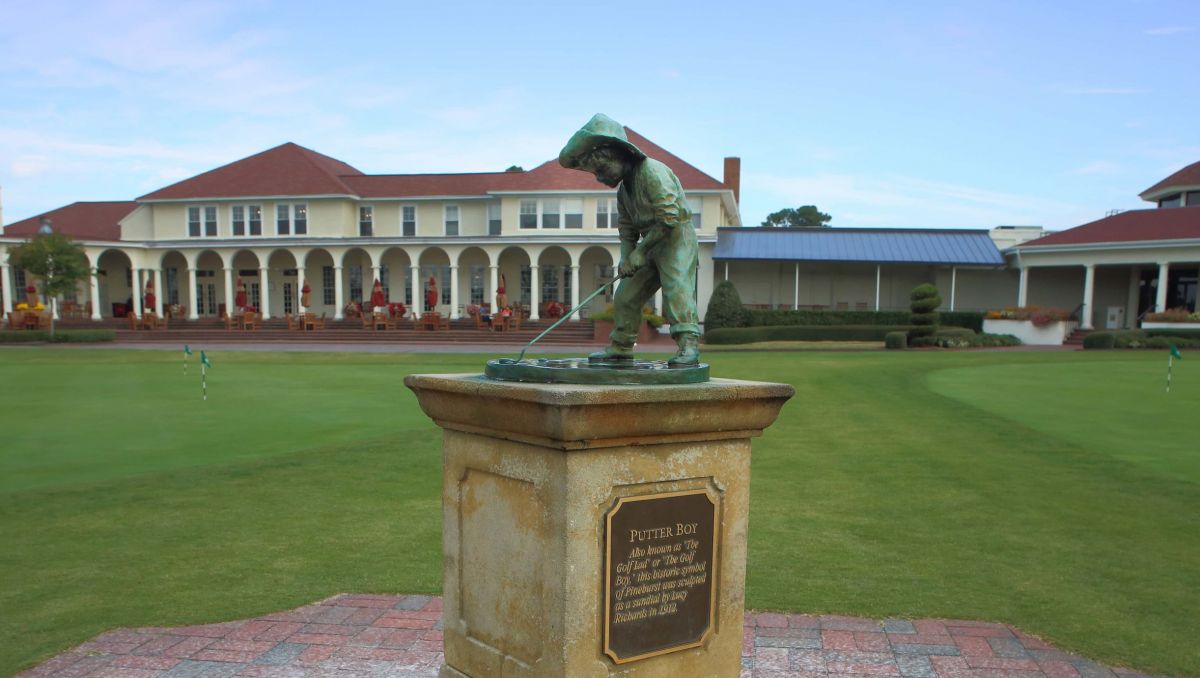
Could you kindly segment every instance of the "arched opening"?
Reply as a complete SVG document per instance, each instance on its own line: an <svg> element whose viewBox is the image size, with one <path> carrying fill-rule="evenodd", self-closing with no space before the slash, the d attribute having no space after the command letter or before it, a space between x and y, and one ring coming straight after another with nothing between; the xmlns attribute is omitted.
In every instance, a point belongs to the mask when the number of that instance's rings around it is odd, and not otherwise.
<svg viewBox="0 0 1200 678"><path fill-rule="evenodd" d="M374 275L371 258L363 248L352 248L344 253L342 260L342 285L344 297L344 303L347 308L353 305L360 312L370 296L374 281Z"/></svg>
<svg viewBox="0 0 1200 678"><path fill-rule="evenodd" d="M247 250L241 250L232 257L234 308L252 308L261 313L263 288L260 276L260 264L258 256L254 252Z"/></svg>
<svg viewBox="0 0 1200 678"><path fill-rule="evenodd" d="M314 249L308 253L303 263L304 273L304 280L310 288L310 304L305 308L308 312L330 316L338 316L340 311L336 304L336 293L334 283L334 259L328 251L323 249Z"/></svg>
<svg viewBox="0 0 1200 678"><path fill-rule="evenodd" d="M571 257L563 247L551 246L543 250L539 255L538 288L535 294L538 304L538 317L556 318L570 308L572 295ZM557 308L557 312L550 311Z"/></svg>
<svg viewBox="0 0 1200 678"><path fill-rule="evenodd" d="M132 279L132 263L128 255L119 250L111 249L103 252L97 260L99 308L102 316L112 318L125 317L132 309L135 284ZM15 285L14 304L19 295L24 295L24 285L21 280L17 280Z"/></svg>
<svg viewBox="0 0 1200 678"><path fill-rule="evenodd" d="M200 253L196 260L196 285L194 302L197 317L217 317L225 308L225 285L222 259L216 252L209 250Z"/></svg>
<svg viewBox="0 0 1200 678"><path fill-rule="evenodd" d="M187 310L190 305L189 299L193 296L189 281L187 259L180 251L172 250L163 254L160 262L162 285L162 290L157 290L157 294L161 295L164 315L175 320L184 320L187 316Z"/></svg>
<svg viewBox="0 0 1200 678"><path fill-rule="evenodd" d="M299 288L296 257L290 251L281 249L272 252L267 256L268 278L266 289L268 291L269 303L264 311L274 317L286 314L299 314Z"/></svg>
<svg viewBox="0 0 1200 678"><path fill-rule="evenodd" d="M530 259L528 254L522 247L512 246L502 251L498 259L501 278L500 286L505 288L505 296L509 306L519 305L528 309L532 298L530 272Z"/></svg>
<svg viewBox="0 0 1200 678"><path fill-rule="evenodd" d="M451 299L450 280L450 259L448 255L442 248L430 247L421 252L419 265L421 289L421 302L420 306L422 311L434 311L449 315Z"/></svg>
<svg viewBox="0 0 1200 678"><path fill-rule="evenodd" d="M461 252L458 258L459 296L459 304L464 305L482 305L486 304L490 307L494 302L491 298L494 294L490 278L490 260L487 254L481 247L468 247Z"/></svg>
<svg viewBox="0 0 1200 678"><path fill-rule="evenodd" d="M380 276L383 287L389 303L404 303L407 309L413 309L412 292L411 260L407 252L400 248L393 247L384 251L380 259L381 265Z"/></svg>
<svg viewBox="0 0 1200 678"><path fill-rule="evenodd" d="M581 299L603 285L610 283L615 276L615 263L609 250L603 247L593 246L585 250L580 257L580 269L579 274ZM599 295L588 304L587 308L581 310L581 316L586 318L592 314L603 311L612 302L614 289L610 286L605 292Z"/></svg>

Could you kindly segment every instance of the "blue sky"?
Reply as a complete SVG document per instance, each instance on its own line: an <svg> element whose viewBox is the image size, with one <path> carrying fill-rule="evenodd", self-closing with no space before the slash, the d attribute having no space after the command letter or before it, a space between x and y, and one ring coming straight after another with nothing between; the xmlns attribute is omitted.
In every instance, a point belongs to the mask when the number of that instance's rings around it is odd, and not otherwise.
<svg viewBox="0 0 1200 678"><path fill-rule="evenodd" d="M1200 3L1192 1L984 2L477 2L71 2L0 0L0 181L6 224L78 200L124 200L289 140L338 158L368 173L496 171L515 163L529 168L555 156L565 140L595 112L605 112L719 179L726 154L743 158L742 216L748 226L782 207L816 203L839 226L989 228L1001 224L1036 224L1059 230L1100 218L1107 210L1149 207L1135 195L1171 172L1200 159L1200 91L1194 79L1200 60Z"/></svg>

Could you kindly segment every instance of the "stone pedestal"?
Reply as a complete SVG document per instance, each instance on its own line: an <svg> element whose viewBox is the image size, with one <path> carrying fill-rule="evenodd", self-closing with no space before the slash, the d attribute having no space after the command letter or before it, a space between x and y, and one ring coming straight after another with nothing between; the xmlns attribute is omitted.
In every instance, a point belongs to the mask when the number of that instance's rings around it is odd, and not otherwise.
<svg viewBox="0 0 1200 678"><path fill-rule="evenodd" d="M794 390L788 385L715 379L701 384L677 386L600 386L505 383L464 375L415 375L405 378L425 411L443 430L444 677L727 677L740 675L751 439L772 423Z"/></svg>

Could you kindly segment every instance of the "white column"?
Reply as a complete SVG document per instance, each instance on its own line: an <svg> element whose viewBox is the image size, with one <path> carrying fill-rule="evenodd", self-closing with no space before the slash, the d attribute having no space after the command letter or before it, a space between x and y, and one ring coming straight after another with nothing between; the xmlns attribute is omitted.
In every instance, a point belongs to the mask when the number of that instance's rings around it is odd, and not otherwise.
<svg viewBox="0 0 1200 678"><path fill-rule="evenodd" d="M303 297L303 288L305 284L305 269L301 266L296 268L297 274L297 281L295 293L295 306L298 311L298 315L302 315L307 311L307 307L303 306L301 302Z"/></svg>
<svg viewBox="0 0 1200 678"><path fill-rule="evenodd" d="M143 312L142 307L143 303L142 294L141 270L136 268L132 268L130 277L131 281L131 285L133 288L131 296L133 308L131 310L135 316L140 318Z"/></svg>
<svg viewBox="0 0 1200 678"><path fill-rule="evenodd" d="M1017 307L1022 307L1026 306L1027 298L1029 275L1029 267L1021 267L1019 275L1019 282L1017 302Z"/></svg>
<svg viewBox="0 0 1200 678"><path fill-rule="evenodd" d="M881 297L881 265L877 265L876 269L875 292L875 299L874 308L876 312L880 311Z"/></svg>
<svg viewBox="0 0 1200 678"><path fill-rule="evenodd" d="M566 310L575 309L579 305L580 299L580 266L570 266L571 286L571 291L570 308ZM577 321L581 318L578 313L571 316L570 321Z"/></svg>
<svg viewBox="0 0 1200 678"><path fill-rule="evenodd" d="M12 286L11 267L5 264L0 263L0 285L2 285L0 292L3 312L6 318L8 314L12 312L13 308L12 297ZM0 259L1 262L5 259Z"/></svg>
<svg viewBox="0 0 1200 678"><path fill-rule="evenodd" d="M1132 266L1130 272L1127 294L1124 323L1124 328L1129 329L1136 329L1137 324L1137 315L1140 298L1140 290L1141 268L1138 266Z"/></svg>
<svg viewBox="0 0 1200 678"><path fill-rule="evenodd" d="M157 268L153 270L153 275L155 295L155 306L154 310L155 314L161 318L163 314L163 297L165 293L162 284L162 278L161 269Z"/></svg>
<svg viewBox="0 0 1200 678"><path fill-rule="evenodd" d="M1162 312L1166 310L1167 296L1167 291L1169 276L1169 272L1170 262L1159 262L1159 274L1157 288L1156 303L1155 312Z"/></svg>
<svg viewBox="0 0 1200 678"><path fill-rule="evenodd" d="M949 309L951 312L955 311L956 295L956 278L957 268L952 266L951 273L951 278L950 301Z"/></svg>
<svg viewBox="0 0 1200 678"><path fill-rule="evenodd" d="M727 281L729 280L729 264L727 260L725 263L724 261L724 280Z"/></svg>
<svg viewBox="0 0 1200 678"><path fill-rule="evenodd" d="M188 271L189 288L188 293L189 295L187 304L188 310L188 319L193 320L198 320L198 304L197 269L189 266Z"/></svg>
<svg viewBox="0 0 1200 678"><path fill-rule="evenodd" d="M260 309L261 319L265 321L270 319L270 298L269 269L264 266L260 268Z"/></svg>
<svg viewBox="0 0 1200 678"><path fill-rule="evenodd" d="M99 270L96 268L91 268L89 277L91 308L91 320L98 321L102 319L100 307L99 287L100 283L99 278Z"/></svg>
<svg viewBox="0 0 1200 678"><path fill-rule="evenodd" d="M497 290L499 286L499 270L498 266L490 266L490 281L491 285L490 289L485 295L485 301L493 311L494 314L500 310L495 308L496 304L495 299Z"/></svg>
<svg viewBox="0 0 1200 678"><path fill-rule="evenodd" d="M450 308L450 319L454 320L460 317L458 309L459 307L459 279L458 272L460 267L453 265L450 268L450 291L451 295Z"/></svg>
<svg viewBox="0 0 1200 678"><path fill-rule="evenodd" d="M382 265L373 265L372 268L373 278L369 285L370 292L364 291L364 310L371 304L370 299L373 293L373 287L375 280L380 280L382 283L381 276ZM390 296L390 288L387 296ZM373 312L373 307L370 308Z"/></svg>
<svg viewBox="0 0 1200 678"><path fill-rule="evenodd" d="M539 267L536 265L531 265L530 272L531 284L530 282L531 296L530 320L536 321L540 319L539 310L540 301L539 276Z"/></svg>
<svg viewBox="0 0 1200 678"><path fill-rule="evenodd" d="M230 316L234 315L234 310L233 269L229 267L224 267L224 294L226 314Z"/></svg>
<svg viewBox="0 0 1200 678"><path fill-rule="evenodd" d="M1094 283L1094 278L1095 268L1094 264L1089 264L1085 266L1085 273L1084 290L1082 303L1080 329L1087 330L1093 329L1092 315L1093 311Z"/></svg>
<svg viewBox="0 0 1200 678"><path fill-rule="evenodd" d="M656 292L654 298L655 309L655 313L659 315L665 315L663 307L663 302L662 291L661 286Z"/></svg>
<svg viewBox="0 0 1200 678"><path fill-rule="evenodd" d="M339 320L343 319L343 306L345 305L344 298L342 274L344 268L340 266L333 266L334 273L335 299L335 307L334 320Z"/></svg>
<svg viewBox="0 0 1200 678"><path fill-rule="evenodd" d="M423 291L421 287L420 274L419 266L415 265L411 267L410 275L411 277L412 299L412 311L415 317L419 317L423 311Z"/></svg>
<svg viewBox="0 0 1200 678"><path fill-rule="evenodd" d="M795 262L794 281L793 310L798 310L799 306L799 290L800 268L799 263Z"/></svg>

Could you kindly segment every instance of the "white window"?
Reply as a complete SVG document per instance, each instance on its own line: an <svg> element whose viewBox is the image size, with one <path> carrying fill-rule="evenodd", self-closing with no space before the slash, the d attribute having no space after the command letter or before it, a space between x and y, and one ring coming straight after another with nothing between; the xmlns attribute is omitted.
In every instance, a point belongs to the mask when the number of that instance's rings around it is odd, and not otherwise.
<svg viewBox="0 0 1200 678"><path fill-rule="evenodd" d="M565 199L562 201L564 217L564 228L582 228L583 224L583 199Z"/></svg>
<svg viewBox="0 0 1200 678"><path fill-rule="evenodd" d="M373 206L367 205L362 205L359 211L359 236L373 236Z"/></svg>
<svg viewBox="0 0 1200 678"><path fill-rule="evenodd" d="M234 237L249 236L262 236L262 210L261 205L233 205L231 209L231 230Z"/></svg>
<svg viewBox="0 0 1200 678"><path fill-rule="evenodd" d="M280 203L276 207L277 235L288 235L293 233L297 235L304 235L307 231L307 205L303 203L289 204Z"/></svg>
<svg viewBox="0 0 1200 678"><path fill-rule="evenodd" d="M488 235L500 235L502 230L501 205L499 202L493 202L488 204L487 210L488 230Z"/></svg>
<svg viewBox="0 0 1200 678"><path fill-rule="evenodd" d="M415 236L417 226L416 222L417 218L416 215L417 211L415 205L405 205L401 207L401 231L403 236Z"/></svg>
<svg viewBox="0 0 1200 678"><path fill-rule="evenodd" d="M520 218L519 227L523 229L536 229L538 226L538 200L520 200Z"/></svg>
<svg viewBox="0 0 1200 678"><path fill-rule="evenodd" d="M597 200L597 228L616 228L618 219L617 208L617 200L614 198L601 198Z"/></svg>
<svg viewBox="0 0 1200 678"><path fill-rule="evenodd" d="M546 200L542 201L542 220L541 227L547 229L556 229L560 228L560 200Z"/></svg>
<svg viewBox="0 0 1200 678"><path fill-rule="evenodd" d="M695 229L702 229L702 223L703 199L698 197L689 197L687 198L689 209L692 213L692 222Z"/></svg>
<svg viewBox="0 0 1200 678"><path fill-rule="evenodd" d="M455 236L459 235L459 207L456 205L445 205L444 215L445 234L448 236Z"/></svg>
<svg viewBox="0 0 1200 678"><path fill-rule="evenodd" d="M188 232L189 237L217 237L217 208L213 206L197 206L187 208Z"/></svg>

